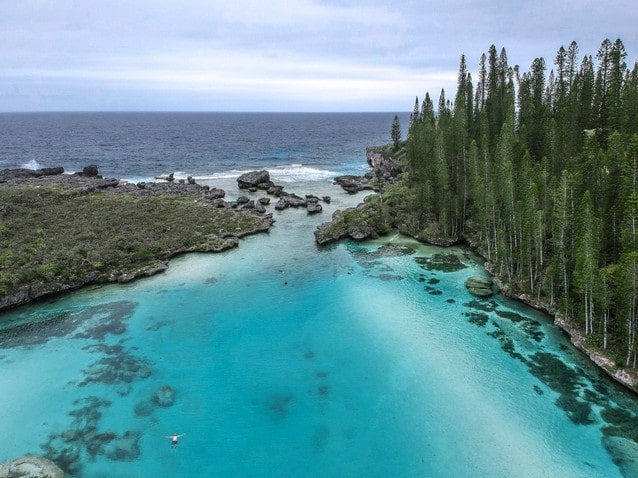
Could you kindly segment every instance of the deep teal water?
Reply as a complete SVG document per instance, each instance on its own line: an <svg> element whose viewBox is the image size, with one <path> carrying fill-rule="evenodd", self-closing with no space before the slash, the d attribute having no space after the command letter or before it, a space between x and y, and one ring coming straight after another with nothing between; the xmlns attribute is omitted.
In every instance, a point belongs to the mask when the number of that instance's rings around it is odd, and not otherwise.
<svg viewBox="0 0 638 478"><path fill-rule="evenodd" d="M238 249L219 254L192 254L173 260L167 273L132 283L83 290L54 301L28 306L0 316L4 330L0 338L0 422L8 433L0 453L0 461L29 453L47 453L80 476L261 476L439 476L610 477L623 475L605 444L605 428L617 425L607 417L614 410L636 417L636 400L593 369L544 315L498 296L484 302L473 299L462 285L468 275L484 274L480 261L465 250L428 247L398 235L367 243L344 242L323 248L315 247L311 233L319 219L291 209L276 214L277 224L270 233L245 239ZM333 209L357 200L341 194L329 184L306 183L305 188L333 194ZM152 399L166 385L174 392L173 402L163 407ZM186 433L174 451L165 435Z"/></svg>

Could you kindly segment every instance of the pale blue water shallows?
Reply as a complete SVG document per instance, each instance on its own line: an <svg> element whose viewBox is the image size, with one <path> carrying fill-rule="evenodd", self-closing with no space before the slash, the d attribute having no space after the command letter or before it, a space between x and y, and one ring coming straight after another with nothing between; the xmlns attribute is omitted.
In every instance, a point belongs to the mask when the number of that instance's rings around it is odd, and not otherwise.
<svg viewBox="0 0 638 478"><path fill-rule="evenodd" d="M547 316L497 295L484 301L472 297L463 286L467 276L486 274L479 258L463 248L435 248L396 234L366 243L346 241L323 247L315 246L313 229L336 209L359 203L364 195L349 196L331 183L334 174L365 171L365 146L388 142L393 114L312 115L206 114L72 114L64 115L1 115L0 167L64 165L71 172L94 162L104 174L137 180L177 171L211 185L224 184L232 197L234 178L243 170L266 167L290 192L332 196L321 215L311 216L300 210L271 211L277 221L269 233L244 238L238 248L218 254L189 254L172 260L168 272L128 284L92 287L0 314L0 463L28 453L47 455L68 471L68 476L103 477L594 477L636 476L637 445L638 401L591 365ZM171 448L171 434L181 434L177 448Z"/></svg>

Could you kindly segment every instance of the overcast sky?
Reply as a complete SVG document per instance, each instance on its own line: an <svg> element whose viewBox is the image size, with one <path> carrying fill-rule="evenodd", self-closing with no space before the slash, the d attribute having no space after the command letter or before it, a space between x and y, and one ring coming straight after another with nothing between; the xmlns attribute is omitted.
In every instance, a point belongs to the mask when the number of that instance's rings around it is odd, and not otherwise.
<svg viewBox="0 0 638 478"><path fill-rule="evenodd" d="M480 55L493 44L506 50L509 63L527 71L534 57L544 57L550 72L557 49L576 40L581 54L595 55L602 40L621 38L628 53L627 63L632 67L638 56L638 7L635 0L497 0L491 1L361 0L0 0L0 111L91 110L285 111L411 111L416 96L422 99L427 90L436 102L441 88L453 99L460 56L463 52L475 81Z"/></svg>

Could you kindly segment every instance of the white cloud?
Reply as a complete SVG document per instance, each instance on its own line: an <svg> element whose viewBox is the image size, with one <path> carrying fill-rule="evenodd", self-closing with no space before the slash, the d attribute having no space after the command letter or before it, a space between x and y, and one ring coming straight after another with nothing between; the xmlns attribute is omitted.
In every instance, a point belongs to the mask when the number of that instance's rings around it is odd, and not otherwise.
<svg viewBox="0 0 638 478"><path fill-rule="evenodd" d="M581 47L581 54L594 53L603 37L622 37L631 58L635 58L638 40L632 19L634 8L628 1L609 2L604 5L589 0L567 3L547 0L523 4L507 1L452 0L445 2L407 0L395 5L379 0L357 1L322 0L222 1L166 0L83 0L23 0L19 2L0 2L0 31L4 32L0 48L0 109L38 109L38 98L48 98L41 107L94 109L133 98L131 108L161 109L166 96L184 102L184 110L194 107L231 109L234 100L238 109L274 107L278 104L301 109L363 107L378 101L379 108L410 109L415 96L428 91L435 97L443 86L449 98L453 96L460 53L465 53L470 70L475 71L481 54L492 44L506 48L510 62L527 69L536 56L544 56L550 69L556 50L576 39Z"/></svg>

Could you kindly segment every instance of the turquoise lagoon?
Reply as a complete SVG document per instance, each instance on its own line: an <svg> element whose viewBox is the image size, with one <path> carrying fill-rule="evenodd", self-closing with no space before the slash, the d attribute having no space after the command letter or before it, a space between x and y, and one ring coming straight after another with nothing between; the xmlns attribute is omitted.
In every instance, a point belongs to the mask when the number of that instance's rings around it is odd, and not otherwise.
<svg viewBox="0 0 638 478"><path fill-rule="evenodd" d="M365 243L346 241L320 248L314 244L313 229L335 209L353 204L362 198L345 195L328 183L308 183L298 191L333 195L333 201L320 217L289 209L275 215L277 222L269 233L245 238L237 249L218 254L191 254L174 259L166 273L127 284L88 288L54 300L31 305L0 315L0 423L4 431L0 462L28 453L47 454L78 476L97 477L182 476L257 477L439 477L609 477L630 475L632 444L606 435L618 434L619 427L635 425L637 401L593 368L546 316L498 295L486 301L473 298L462 285L468 276L485 274L479 259L463 248L439 249L396 235ZM186 432L175 451L166 435ZM165 391L165 402L153 398Z"/></svg>

